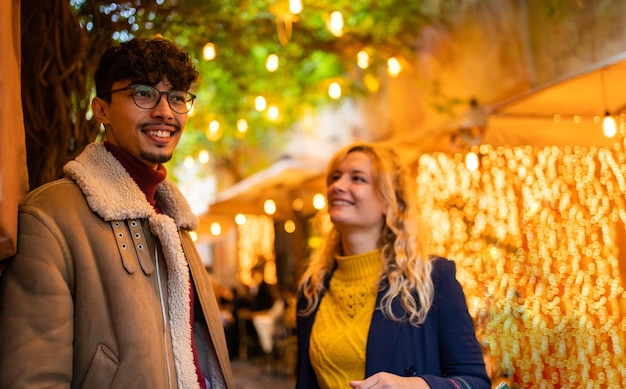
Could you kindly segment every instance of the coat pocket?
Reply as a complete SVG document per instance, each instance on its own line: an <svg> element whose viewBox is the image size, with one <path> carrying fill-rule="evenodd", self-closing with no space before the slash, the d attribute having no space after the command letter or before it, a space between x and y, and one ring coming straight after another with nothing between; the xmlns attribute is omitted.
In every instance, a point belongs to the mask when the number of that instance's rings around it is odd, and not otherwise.
<svg viewBox="0 0 626 389"><path fill-rule="evenodd" d="M82 387L86 389L110 388L115 377L119 364L119 360L115 354L107 347L103 344L99 345L87 372Z"/></svg>

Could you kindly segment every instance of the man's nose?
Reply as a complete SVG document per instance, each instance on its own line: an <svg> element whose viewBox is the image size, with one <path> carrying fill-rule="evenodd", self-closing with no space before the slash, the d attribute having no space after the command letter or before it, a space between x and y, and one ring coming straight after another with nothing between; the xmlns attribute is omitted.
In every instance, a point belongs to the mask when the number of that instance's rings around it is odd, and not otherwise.
<svg viewBox="0 0 626 389"><path fill-rule="evenodd" d="M166 95L162 94L157 104L153 109L153 115L159 117L168 119L174 117L174 113L170 106Z"/></svg>

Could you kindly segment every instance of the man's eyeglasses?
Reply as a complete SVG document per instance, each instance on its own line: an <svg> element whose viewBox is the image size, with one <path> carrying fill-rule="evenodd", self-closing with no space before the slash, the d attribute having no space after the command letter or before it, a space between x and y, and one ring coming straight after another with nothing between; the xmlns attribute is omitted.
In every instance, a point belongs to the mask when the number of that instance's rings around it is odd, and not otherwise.
<svg viewBox="0 0 626 389"><path fill-rule="evenodd" d="M146 109L151 109L156 107L160 102L162 96L165 95L170 108L175 112L181 114L188 113L191 109L196 96L192 93L180 91L170 91L164 92L148 85L132 84L126 87L110 91L110 94L117 92L128 90L132 90L132 97L134 102L139 108Z"/></svg>

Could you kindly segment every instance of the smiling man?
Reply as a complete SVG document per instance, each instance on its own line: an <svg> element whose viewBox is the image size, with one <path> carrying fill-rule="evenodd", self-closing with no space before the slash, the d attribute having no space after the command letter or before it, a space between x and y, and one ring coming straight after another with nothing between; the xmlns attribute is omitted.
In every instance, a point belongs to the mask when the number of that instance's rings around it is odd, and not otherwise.
<svg viewBox="0 0 626 389"><path fill-rule="evenodd" d="M157 38L131 40L104 52L95 75L96 96L92 101L93 114L104 125L106 142L89 144L80 155L64 167L65 177L42 186L28 194L20 207L17 252L0 279L0 388L50 387L117 388L233 388L232 374L219 309L203 264L188 233L197 227L197 219L179 190L166 177L167 172L162 164L170 160L184 130L195 96L188 91L198 76L190 56L168 41Z"/></svg>

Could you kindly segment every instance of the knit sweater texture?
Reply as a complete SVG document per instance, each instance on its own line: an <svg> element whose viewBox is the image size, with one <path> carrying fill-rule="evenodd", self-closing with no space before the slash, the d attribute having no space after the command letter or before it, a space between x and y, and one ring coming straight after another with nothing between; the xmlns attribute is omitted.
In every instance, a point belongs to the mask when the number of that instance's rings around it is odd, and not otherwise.
<svg viewBox="0 0 626 389"><path fill-rule="evenodd" d="M368 333L375 306L382 266L380 249L363 254L336 257L337 267L330 282L328 291L322 299L311 334L310 359L321 388L335 388L348 387L348 381L365 379L365 358Z"/></svg>

